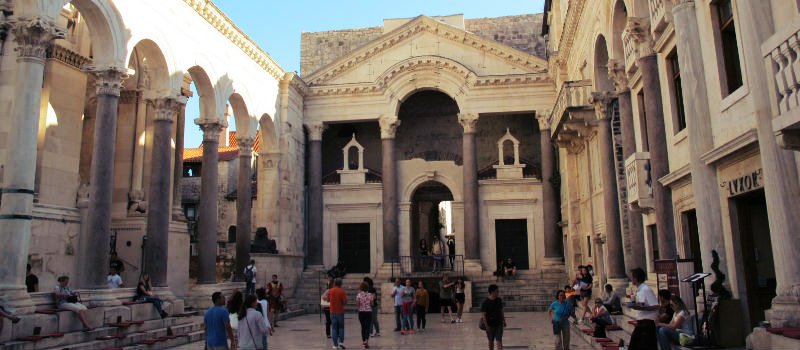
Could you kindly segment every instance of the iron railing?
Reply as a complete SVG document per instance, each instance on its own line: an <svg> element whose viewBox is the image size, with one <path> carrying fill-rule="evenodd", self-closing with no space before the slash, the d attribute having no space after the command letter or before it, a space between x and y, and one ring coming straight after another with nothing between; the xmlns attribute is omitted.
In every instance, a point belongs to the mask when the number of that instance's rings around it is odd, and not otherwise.
<svg viewBox="0 0 800 350"><path fill-rule="evenodd" d="M391 277L391 281L397 277L416 276L414 277L435 276L447 272L457 275L463 275L464 271L464 260L463 255L456 255L452 256L452 261L449 255L444 255L442 261L442 271L433 272L434 259L432 256L417 255L413 256L396 256L392 258L391 266L392 270Z"/></svg>

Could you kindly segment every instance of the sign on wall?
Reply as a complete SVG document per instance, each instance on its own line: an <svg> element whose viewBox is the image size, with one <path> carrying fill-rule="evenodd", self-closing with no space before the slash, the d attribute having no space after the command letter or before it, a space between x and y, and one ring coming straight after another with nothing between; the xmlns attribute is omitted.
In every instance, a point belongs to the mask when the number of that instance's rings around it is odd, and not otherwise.
<svg viewBox="0 0 800 350"><path fill-rule="evenodd" d="M732 197L759 189L763 187L763 169L758 169L754 171L733 179L731 180L722 181L720 185L722 190L727 192L728 196Z"/></svg>

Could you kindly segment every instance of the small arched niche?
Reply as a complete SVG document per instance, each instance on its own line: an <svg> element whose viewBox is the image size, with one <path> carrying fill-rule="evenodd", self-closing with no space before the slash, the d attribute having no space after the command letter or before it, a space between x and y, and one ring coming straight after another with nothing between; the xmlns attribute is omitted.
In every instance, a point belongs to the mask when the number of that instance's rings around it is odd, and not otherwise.
<svg viewBox="0 0 800 350"><path fill-rule="evenodd" d="M337 172L340 176L340 184L364 184L368 170L364 168L364 148L356 139L355 134L353 134L352 139L342 148L343 156L343 163L342 170L337 170ZM357 151L357 160L353 158L353 162L358 161L353 170L351 165L350 152L354 147Z"/></svg>
<svg viewBox="0 0 800 350"><path fill-rule="evenodd" d="M492 166L496 169L497 175L497 179L519 179L523 178L523 169L527 165L519 163L519 140L514 137L510 132L509 128L507 128L507 133L497 141L499 164ZM506 142L511 142L513 146L513 164L505 164L506 156L503 149Z"/></svg>

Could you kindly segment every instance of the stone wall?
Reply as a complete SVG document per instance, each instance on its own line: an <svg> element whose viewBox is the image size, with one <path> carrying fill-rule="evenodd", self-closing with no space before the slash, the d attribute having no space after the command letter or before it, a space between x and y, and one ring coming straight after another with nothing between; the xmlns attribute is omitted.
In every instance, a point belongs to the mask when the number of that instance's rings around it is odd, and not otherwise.
<svg viewBox="0 0 800 350"><path fill-rule="evenodd" d="M542 26L543 14L525 14L527 15L509 16L490 18L466 19L465 24L466 30L486 39L495 41L500 43L542 58L546 58L547 42L540 34Z"/></svg>
<svg viewBox="0 0 800 350"><path fill-rule="evenodd" d="M365 28L317 32L305 32L301 33L301 76L306 76L372 40L377 38L383 34L382 27Z"/></svg>

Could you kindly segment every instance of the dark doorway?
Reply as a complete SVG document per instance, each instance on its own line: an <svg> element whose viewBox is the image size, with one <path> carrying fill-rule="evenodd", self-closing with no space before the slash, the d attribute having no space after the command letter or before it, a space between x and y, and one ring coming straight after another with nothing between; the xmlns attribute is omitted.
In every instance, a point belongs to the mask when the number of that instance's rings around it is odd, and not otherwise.
<svg viewBox="0 0 800 350"><path fill-rule="evenodd" d="M701 252L699 240L699 233L697 225L697 220L696 211L693 209L681 213L681 220L683 235L684 253L684 259L691 259L694 263L694 272L703 272Z"/></svg>
<svg viewBox="0 0 800 350"><path fill-rule="evenodd" d="M370 228L369 223L349 223L347 224L338 224L338 250L339 260L345 264L348 273L370 273Z"/></svg>
<svg viewBox="0 0 800 350"><path fill-rule="evenodd" d="M445 223L445 214L441 210L439 204L445 201L452 201L453 197L449 189L444 185L435 181L429 181L420 185L415 191L412 197L411 228L411 251L407 253L410 255L414 271L430 271L433 267L433 262L430 256L435 241L439 240L442 244L443 255L447 256L446 239L443 235ZM426 241L427 250L426 255L422 255L421 242L422 238ZM406 252L401 252L404 256Z"/></svg>
<svg viewBox="0 0 800 350"><path fill-rule="evenodd" d="M495 221L496 247L498 263L510 257L516 264L518 269L529 269L528 239L527 236L527 219L499 219Z"/></svg>
<svg viewBox="0 0 800 350"><path fill-rule="evenodd" d="M772 299L776 296L776 281L770 236L767 209L763 190L758 190L753 192L738 196L733 199L738 217L738 228L742 250L742 257L741 266L743 267L746 287L751 326L756 326L765 319L764 311L770 308Z"/></svg>

